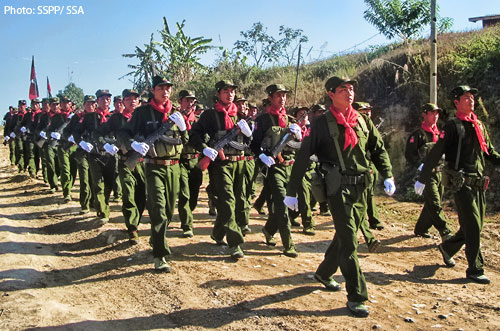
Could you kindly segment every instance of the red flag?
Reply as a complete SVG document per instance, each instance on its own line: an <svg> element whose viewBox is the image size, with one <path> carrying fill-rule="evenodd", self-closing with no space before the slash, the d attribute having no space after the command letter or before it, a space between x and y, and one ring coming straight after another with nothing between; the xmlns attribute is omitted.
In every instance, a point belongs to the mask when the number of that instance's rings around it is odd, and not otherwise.
<svg viewBox="0 0 500 331"><path fill-rule="evenodd" d="M51 87L50 85L48 75L47 78L47 92L48 98L51 98L52 96L51 91Z"/></svg>
<svg viewBox="0 0 500 331"><path fill-rule="evenodd" d="M32 58L32 62L30 79L29 98L31 100L35 99L39 97L38 87L36 78L36 74L34 64L34 55Z"/></svg>

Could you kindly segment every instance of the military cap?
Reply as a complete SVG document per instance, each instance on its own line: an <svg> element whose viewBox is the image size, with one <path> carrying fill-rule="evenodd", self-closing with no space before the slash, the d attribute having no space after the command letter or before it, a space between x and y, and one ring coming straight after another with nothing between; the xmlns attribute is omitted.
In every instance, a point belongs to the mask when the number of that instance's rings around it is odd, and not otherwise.
<svg viewBox="0 0 500 331"><path fill-rule="evenodd" d="M196 109L203 109L203 110L207 108L202 104L201 103L197 103L196 107L198 108Z"/></svg>
<svg viewBox="0 0 500 331"><path fill-rule="evenodd" d="M103 96L107 96L111 97L113 95L108 91L110 90L104 89L101 89L97 90L95 94L97 99L98 99Z"/></svg>
<svg viewBox="0 0 500 331"><path fill-rule="evenodd" d="M234 102L235 100L235 102L242 101L247 101L247 99L242 95L236 95Z"/></svg>
<svg viewBox="0 0 500 331"><path fill-rule="evenodd" d="M457 99L462 95L467 92L469 92L474 95L476 95L478 91L476 88L472 88L467 85L462 85L455 87L451 92L451 99L453 100Z"/></svg>
<svg viewBox="0 0 500 331"><path fill-rule="evenodd" d="M59 104L60 101L58 97L53 97L49 99L49 103L55 103Z"/></svg>
<svg viewBox="0 0 500 331"><path fill-rule="evenodd" d="M69 97L65 96L63 96L60 98L60 102L70 102L72 101Z"/></svg>
<svg viewBox="0 0 500 331"><path fill-rule="evenodd" d="M170 82L168 78L159 76L160 75L157 75L153 77L152 83L152 87L154 88L158 85L166 85L173 86L173 83Z"/></svg>
<svg viewBox="0 0 500 331"><path fill-rule="evenodd" d="M20 104L22 104L26 105L26 100L19 100L18 102L18 106Z"/></svg>
<svg viewBox="0 0 500 331"><path fill-rule="evenodd" d="M51 99L47 98L42 98L41 102L44 103L49 103L49 100Z"/></svg>
<svg viewBox="0 0 500 331"><path fill-rule="evenodd" d="M325 86L326 90L335 92L335 89L339 86L346 83L353 84L353 85L357 83L357 81L353 80L352 80L349 78L343 77L333 76L326 81Z"/></svg>
<svg viewBox="0 0 500 331"><path fill-rule="evenodd" d="M238 86L234 84L231 80L221 80L215 84L216 91L219 92L224 88L227 87L238 88Z"/></svg>
<svg viewBox="0 0 500 331"><path fill-rule="evenodd" d="M312 106L311 109L312 112L325 112L326 110L326 109L325 105L320 104L316 104Z"/></svg>
<svg viewBox="0 0 500 331"><path fill-rule="evenodd" d="M423 105L421 111L422 109L422 112L434 111L438 111L442 110L435 104L431 103L427 103Z"/></svg>
<svg viewBox="0 0 500 331"><path fill-rule="evenodd" d="M248 106L250 108L258 108L256 103L249 103Z"/></svg>
<svg viewBox="0 0 500 331"><path fill-rule="evenodd" d="M293 113L296 118L297 116L300 112L300 111L305 110L307 114L308 111L309 113L309 108L305 106L298 106L294 111Z"/></svg>
<svg viewBox="0 0 500 331"><path fill-rule="evenodd" d="M124 89L122 92L122 97L125 98L129 96L135 96L140 97L139 91L138 93L136 90L132 89Z"/></svg>
<svg viewBox="0 0 500 331"><path fill-rule="evenodd" d="M40 103L40 100L37 98L33 99L32 98L31 103Z"/></svg>
<svg viewBox="0 0 500 331"><path fill-rule="evenodd" d="M281 91L287 93L291 91L287 89L286 88L283 84L271 84L273 85L269 85L266 89L266 93L270 96L276 92Z"/></svg>
<svg viewBox="0 0 500 331"><path fill-rule="evenodd" d="M193 91L187 90L182 90L179 92L178 99L180 100L184 98L192 98L196 99L195 93Z"/></svg>
<svg viewBox="0 0 500 331"><path fill-rule="evenodd" d="M85 95L84 98L84 103L89 101L92 102L96 102L96 98L92 95Z"/></svg>
<svg viewBox="0 0 500 331"><path fill-rule="evenodd" d="M371 110L372 108L372 106L367 102L354 102L352 105L353 108L359 111L364 111Z"/></svg>
<svg viewBox="0 0 500 331"><path fill-rule="evenodd" d="M122 96L121 95L117 95L119 96L115 96L113 99L113 102L119 101L123 101L122 98Z"/></svg>

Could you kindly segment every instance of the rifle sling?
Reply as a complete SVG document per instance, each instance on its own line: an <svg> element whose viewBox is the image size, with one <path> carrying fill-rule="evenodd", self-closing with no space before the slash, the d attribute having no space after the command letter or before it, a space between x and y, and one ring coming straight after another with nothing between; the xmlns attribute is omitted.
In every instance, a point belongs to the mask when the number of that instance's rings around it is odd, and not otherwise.
<svg viewBox="0 0 500 331"><path fill-rule="evenodd" d="M340 148L338 141L339 132L338 127L338 125L333 115L328 111L325 116L326 116L327 120L328 128L331 138L333 139L337 155L340 165L341 170L344 174L346 169L344 161Z"/></svg>

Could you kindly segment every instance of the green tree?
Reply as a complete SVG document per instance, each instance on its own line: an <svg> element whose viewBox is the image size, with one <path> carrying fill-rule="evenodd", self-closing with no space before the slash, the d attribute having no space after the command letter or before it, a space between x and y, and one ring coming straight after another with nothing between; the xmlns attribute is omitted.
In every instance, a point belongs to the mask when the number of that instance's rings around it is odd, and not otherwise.
<svg viewBox="0 0 500 331"><path fill-rule="evenodd" d="M258 22L253 24L252 28L247 31L240 31L240 34L245 40L239 40L234 43L234 49L240 50L255 62L255 66L261 68L266 63L276 62L279 58L280 55L279 50L280 47L275 38L267 34L267 28L265 28L261 22Z"/></svg>
<svg viewBox="0 0 500 331"><path fill-rule="evenodd" d="M164 58L160 50L158 50L153 39L153 33L151 36L149 44L145 44L143 48L136 46L134 53L128 54L124 54L121 56L128 58L137 58L140 62L137 64L129 64L128 66L132 71L119 78L131 77L130 81L132 82L134 88L142 93L151 89L151 85L152 77L157 74L162 75L166 74L166 66L164 62Z"/></svg>
<svg viewBox="0 0 500 331"><path fill-rule="evenodd" d="M206 53L211 48L210 44L213 40L202 37L197 37L193 38L186 35L183 30L185 26L185 19L180 24L176 23L177 30L176 34L171 34L167 21L165 17L163 17L164 24L163 29L159 31L162 41L153 43L162 48L164 52L163 56L166 60L168 73L173 81L179 83L184 83L195 79L198 74L206 71L206 67L200 63L200 59L199 55Z"/></svg>
<svg viewBox="0 0 500 331"><path fill-rule="evenodd" d="M62 96L69 97L77 107L81 107L83 106L84 94L83 89L77 87L74 83L70 82L64 89L65 90L59 90L57 94L57 97L61 98Z"/></svg>
<svg viewBox="0 0 500 331"><path fill-rule="evenodd" d="M282 25L279 29L279 34L282 38L278 42L280 49L280 55L285 61L285 65L290 65L294 64L297 58L299 45L308 42L308 37L303 34L303 29L294 29L286 27Z"/></svg>
<svg viewBox="0 0 500 331"><path fill-rule="evenodd" d="M369 7L364 13L364 18L373 25L383 34L389 39L400 37L406 44L410 40L419 37L421 33L430 23L431 19L430 15L431 11L429 0L364 0ZM451 18L442 18L438 17L438 31L443 32L451 28L453 21Z"/></svg>

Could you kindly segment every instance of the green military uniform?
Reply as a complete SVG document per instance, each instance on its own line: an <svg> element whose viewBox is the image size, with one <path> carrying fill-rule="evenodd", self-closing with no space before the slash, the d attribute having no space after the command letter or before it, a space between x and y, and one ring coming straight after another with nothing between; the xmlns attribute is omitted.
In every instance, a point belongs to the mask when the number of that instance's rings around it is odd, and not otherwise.
<svg viewBox="0 0 500 331"><path fill-rule="evenodd" d="M361 223L365 219L368 188L371 182L370 169L370 160L365 156L369 150L374 163L385 179L392 177L391 166L382 138L369 118L359 114L357 125L353 128L359 140L353 148L350 144L344 151L345 137L345 127L337 123L333 115L329 111L312 122L311 134L303 140L301 148L296 157L287 191L288 196L295 196L300 186L303 175L307 169L310 155L316 154L322 167L327 166L334 166L338 169L342 159L345 165L345 169L339 178L340 187L327 198L332 215L336 231L332 242L326 251L324 260L319 266L316 272L322 279L329 280L333 279L333 275L340 267L346 282L347 297L350 302L363 302L368 300L366 282L358 262L357 249L358 244L357 233ZM330 127L335 129L337 133L337 140L341 151L341 160L336 152L335 143L332 137Z"/></svg>
<svg viewBox="0 0 500 331"><path fill-rule="evenodd" d="M36 139L44 141L41 150L42 160L45 164L45 170L44 177L49 185L50 189L54 191L58 189L58 177L57 173L59 168L56 156L53 148L47 143L47 139L42 138L39 134L43 131L47 134L46 130L50 123L53 115L49 112L41 113L41 114L36 127L35 132ZM59 102L58 98L53 98L53 102Z"/></svg>
<svg viewBox="0 0 500 331"><path fill-rule="evenodd" d="M250 230L249 225L250 211L251 201L250 201L252 192L253 180L255 168L255 162L253 154L249 148L249 144L251 140L251 136L246 142L244 152L244 167L243 188L241 192L242 196L237 198L244 201L243 206L243 210L242 217L237 219L237 223L241 230L244 237ZM241 114L238 114L238 121L242 119L249 121L246 117L241 116ZM250 127L253 123L248 122Z"/></svg>
<svg viewBox="0 0 500 331"><path fill-rule="evenodd" d="M437 166L443 153L445 154L445 172L459 171L463 173L464 182L454 194L455 204L457 209L460 228L452 237L444 241L440 246L443 252L450 257L454 255L465 245L465 253L468 263L466 274L470 278L484 275L484 263L480 247L480 237L484 222L485 210L485 182L484 171L486 159L496 165L500 165L500 155L494 149L485 126L477 120L486 143L487 153L482 151L472 122L452 119L445 124L444 130L439 139L426 158L419 180L422 183L428 183L434 175L433 169ZM458 151L460 137L462 136L461 147ZM458 156L458 167L454 167ZM465 92L474 90L467 87Z"/></svg>
<svg viewBox="0 0 500 331"><path fill-rule="evenodd" d="M219 157L209 165L210 179L210 184L216 197L215 202L217 210L217 214L212 233L212 238L221 243L226 235L229 247L234 248L242 244L244 240L239 224L245 224L245 207L246 203L244 191L244 180L245 170L244 151L225 145L224 152L226 159L222 161ZM216 142L231 130L225 130L225 124L224 113L210 109L204 111L197 122L193 126L190 133L190 142L199 152L210 145L206 141L207 135L211 142ZM240 143L244 143L245 140L242 134L238 134L235 139ZM231 119L235 124L237 121L237 116L232 116Z"/></svg>
<svg viewBox="0 0 500 331"><path fill-rule="evenodd" d="M16 135L14 139L15 155L15 163L17 166L19 173L25 170L24 153L23 135L20 131L22 121L26 112L18 112L15 118L15 123L12 132Z"/></svg>
<svg viewBox="0 0 500 331"><path fill-rule="evenodd" d="M444 187L442 181L442 171L443 165L440 161L432 172L425 184L425 188L423 193L424 201L424 205L416 224L414 230L415 235L419 236L430 237L428 232L432 225L437 229L442 237L449 235L451 231L446 221L441 202L444 191ZM406 144L405 156L409 164L415 169L425 162L425 158L434 145L433 138L433 133L428 132L420 128L410 135Z"/></svg>
<svg viewBox="0 0 500 331"><path fill-rule="evenodd" d="M132 171L124 163L127 158L127 153L124 153L125 147L118 150L118 173L122 191L122 209L128 233L131 239L137 238L137 232L146 204L146 181L143 161L139 162ZM102 147L105 143L109 142L119 148L118 142L113 142L116 138L120 129L126 125L128 119L121 113L115 113L103 125L96 130L96 135L99 143Z"/></svg>
<svg viewBox="0 0 500 331"><path fill-rule="evenodd" d="M287 145L282 152L283 164L276 159L274 165L267 169L267 175L265 178L270 194L270 202L269 215L263 231L266 236L267 243L271 244L268 236L272 237L279 230L284 249L285 255L297 256L291 234L288 209L283 202L286 192L286 188L294 160L296 151ZM286 125L284 128L280 127L278 116L267 113L257 117L251 148L254 154L259 155L264 152L268 156L272 148L278 144L285 134L289 133L289 119L286 115Z"/></svg>
<svg viewBox="0 0 500 331"><path fill-rule="evenodd" d="M35 154L35 147L33 139L33 121L35 114L33 111L28 111L23 117L20 123L20 127L25 129L24 133L20 132L23 146L24 170L27 170L30 176L34 178L38 170L38 155Z"/></svg>
<svg viewBox="0 0 500 331"><path fill-rule="evenodd" d="M15 114L9 108L9 112L4 116L4 126L3 135L9 147L9 158L11 165L15 165L15 157L13 143L13 139L10 138L11 129L10 128L14 118Z"/></svg>
<svg viewBox="0 0 500 331"><path fill-rule="evenodd" d="M166 133L167 137L177 140L179 144L167 144L157 140L154 145L157 155L153 157L151 147L144 160L148 209L151 222L151 239L154 257L161 259L172 253L166 239L166 233L168 224L172 219L179 190L179 180L180 174L179 159L184 143L188 141L187 131L181 132L174 124L171 129ZM134 137L141 137L146 138L161 127L164 114L154 109L151 105L147 104L134 110L132 117L118 132L118 144L129 151L133 151L130 145L135 141Z"/></svg>
<svg viewBox="0 0 500 331"><path fill-rule="evenodd" d="M36 114L35 115L33 119L32 124L30 131L32 132L32 139L34 143L34 148L38 156L40 161L42 174L44 182L47 183L46 161L42 146L41 148L37 143L40 139L39 133L41 132L38 129L40 125L40 121L41 121L44 115L47 112L41 111ZM35 163L35 167L39 165Z"/></svg>

